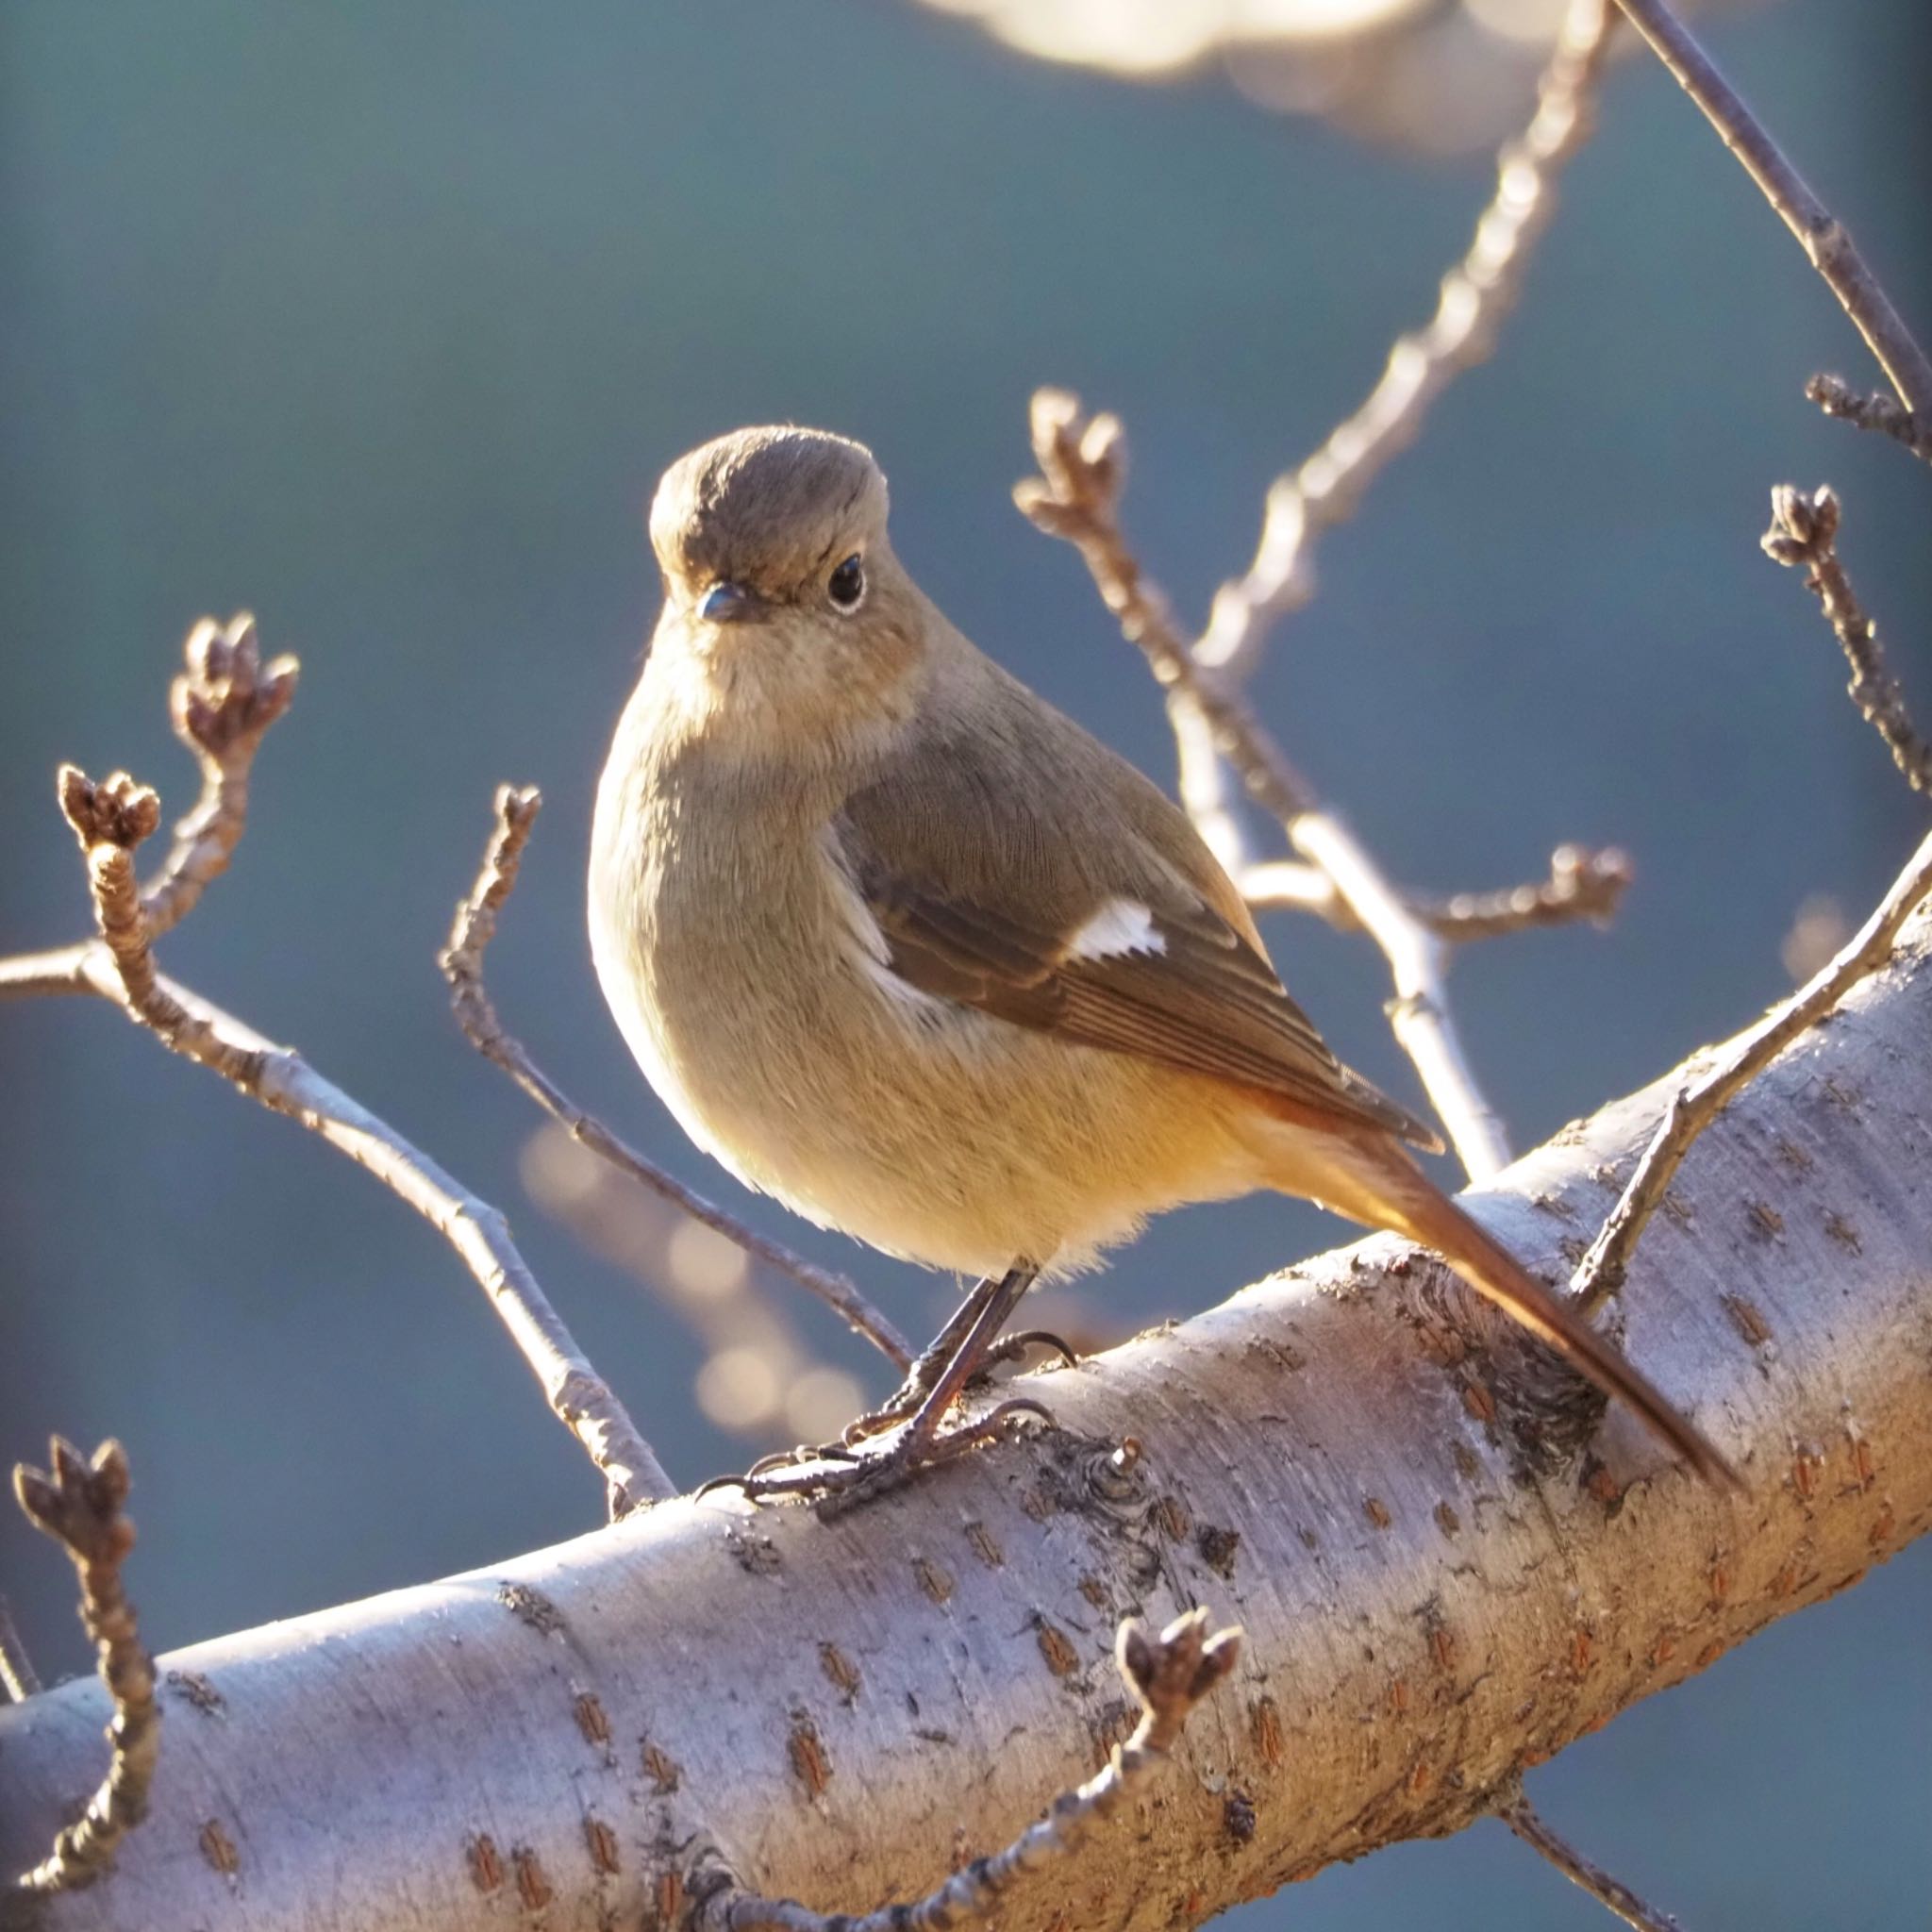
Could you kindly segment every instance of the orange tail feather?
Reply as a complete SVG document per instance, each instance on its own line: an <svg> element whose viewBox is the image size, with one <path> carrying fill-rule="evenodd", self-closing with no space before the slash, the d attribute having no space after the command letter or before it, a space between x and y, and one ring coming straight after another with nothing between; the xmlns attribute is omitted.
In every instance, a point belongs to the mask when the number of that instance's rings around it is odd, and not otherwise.
<svg viewBox="0 0 1932 1932"><path fill-rule="evenodd" d="M1330 1134L1316 1137L1297 1132L1290 1143L1274 1142L1274 1184L1284 1191L1314 1200L1367 1225L1397 1232L1435 1249L1474 1288L1557 1352L1607 1393L1627 1404L1671 1449L1704 1478L1721 1487L1742 1488L1737 1473L1704 1435L1611 1344L1538 1280L1476 1222L1429 1181L1392 1140Z"/></svg>

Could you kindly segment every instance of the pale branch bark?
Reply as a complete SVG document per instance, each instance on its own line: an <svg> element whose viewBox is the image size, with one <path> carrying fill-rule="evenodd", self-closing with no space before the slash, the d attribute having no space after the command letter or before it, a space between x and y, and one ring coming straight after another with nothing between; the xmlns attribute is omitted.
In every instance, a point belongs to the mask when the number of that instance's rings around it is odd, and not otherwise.
<svg viewBox="0 0 1932 1932"><path fill-rule="evenodd" d="M1928 836L1862 927L1805 987L1720 1050L1713 1060L1677 1090L1630 1180L1572 1278L1571 1291L1583 1313L1593 1313L1623 1286L1636 1243L1657 1208L1662 1205L1691 1145L1734 1098L1792 1042L1831 1012L1850 989L1885 963L1905 923L1932 893L1932 836Z"/></svg>
<svg viewBox="0 0 1932 1932"><path fill-rule="evenodd" d="M42 1687L5 1596L0 1594L0 1702L18 1703L38 1692Z"/></svg>
<svg viewBox="0 0 1932 1932"><path fill-rule="evenodd" d="M1819 199L1665 0L1618 0L1624 11L1706 117L1796 239L1867 343L1907 410L1923 416L1932 406L1932 363L1865 262L1846 228Z"/></svg>
<svg viewBox="0 0 1932 1932"><path fill-rule="evenodd" d="M1445 942L1418 919L1341 818L1325 808L1240 692L1213 668L1199 661L1179 637L1161 591L1147 579L1120 527L1117 509L1125 466L1124 433L1111 415L1083 418L1077 399L1061 391L1041 391L1032 401L1032 439L1041 475L1016 485L1015 502L1037 526L1074 544L1126 638L1140 647L1162 687L1186 690L1215 733L1217 748L1241 777L1251 795L1280 820L1291 844L1323 872L1386 956L1394 986L1390 1020L1472 1180L1486 1181L1509 1160L1507 1137L1473 1076L1447 1008Z"/></svg>
<svg viewBox="0 0 1932 1932"><path fill-rule="evenodd" d="M1520 1790L1497 1807L1496 1816L1522 1840L1637 1932L1682 1932L1677 1920L1648 1904L1634 1890L1586 1857L1551 1827Z"/></svg>
<svg viewBox="0 0 1932 1932"><path fill-rule="evenodd" d="M1411 914L1441 939L1457 944L1510 935L1527 930L1579 923L1603 924L1613 918L1634 875L1629 857L1615 847L1593 850L1567 843L1555 849L1546 879L1491 891L1435 896L1407 890L1402 896ZM1233 875L1247 904L1256 910L1293 909L1320 917L1341 931L1357 931L1361 926L1331 878L1316 866L1293 859L1255 862Z"/></svg>
<svg viewBox="0 0 1932 1932"><path fill-rule="evenodd" d="M1194 654L1203 661L1239 678L1259 647L1270 624L1307 603L1314 591L1313 548L1322 534L1350 517L1388 461L1414 441L1432 404L1457 375L1489 358L1498 327L1519 298L1531 256L1555 209L1557 178L1593 128L1595 97L1618 19L1613 0L1572 0L1539 87L1536 111L1524 132L1506 142L1498 152L1496 193L1482 211L1467 252L1442 277L1436 312L1424 326L1397 337L1372 393L1299 468L1277 478L1269 490L1257 550L1245 575L1222 585Z"/></svg>
<svg viewBox="0 0 1932 1932"><path fill-rule="evenodd" d="M195 906L207 885L226 870L245 827L250 778L255 756L267 730L288 710L295 691L300 667L294 657L283 656L263 667L253 616L241 612L223 627L205 618L190 631L184 648L186 670L173 681L170 709L175 733L201 766L203 788L197 805L176 828L174 845L158 875L142 891L142 913L151 940L166 934Z"/></svg>
<svg viewBox="0 0 1932 1932"><path fill-rule="evenodd" d="M1932 461L1932 432L1927 429L1925 421L1901 406L1895 398L1884 392L1860 392L1833 374L1815 374L1807 384L1806 395L1829 416L1850 422L1857 427L1891 438L1918 456Z"/></svg>
<svg viewBox="0 0 1932 1932"><path fill-rule="evenodd" d="M1823 612L1837 636L1853 674L1848 694L1889 748L1895 763L1913 789L1932 796L1932 748L1913 725L1899 682L1890 671L1874 622L1863 610L1835 547L1841 511L1836 495L1825 486L1811 493L1785 484L1773 490L1773 521L1760 542L1767 555L1780 564L1806 570L1805 583L1818 597Z"/></svg>
<svg viewBox="0 0 1932 1932"><path fill-rule="evenodd" d="M438 956L458 1024L469 1041L579 1144L818 1298L902 1372L909 1367L914 1352L897 1327L845 1276L816 1266L783 1244L760 1234L667 1173L575 1104L540 1067L521 1041L504 1027L486 987L483 959L503 907L513 891L523 854L542 802L538 788L503 786L495 795L496 823L472 891L458 903L449 942Z"/></svg>
<svg viewBox="0 0 1932 1932"><path fill-rule="evenodd" d="M858 1917L820 1913L792 1900L772 1900L743 1890L721 1873L692 1913L696 1932L941 1932L994 1918L1015 1880L1086 1849L1096 1826L1115 1817L1124 1801L1163 1769L1194 1707L1229 1675L1240 1658L1241 1632L1227 1629L1209 1637L1208 1610L1197 1607L1175 1619L1156 1640L1134 1619L1121 1624L1114 1654L1121 1678L1141 1709L1140 1721L1124 1744L1116 1745L1099 1774L1055 1798L1046 1814L998 1853L974 1860L917 1903L893 1905Z"/></svg>
<svg viewBox="0 0 1932 1932"><path fill-rule="evenodd" d="M75 1564L80 1586L80 1619L95 1646L99 1674L113 1707L107 1731L110 1764L77 1820L54 1832L51 1851L11 1881L15 1896L43 1896L85 1888L112 1868L118 1847L146 1813L161 1740L155 1669L140 1640L137 1619L123 1589L121 1571L136 1539L125 1510L130 1474L121 1445L106 1441L90 1460L56 1436L47 1473L16 1464L15 1495L29 1521L62 1545Z"/></svg>
<svg viewBox="0 0 1932 1932"><path fill-rule="evenodd" d="M1886 965L1782 1056L1713 1123L1635 1261L1622 1307L1630 1355L1708 1429L1749 1484L1735 1501L1673 1469L1624 1415L1593 1425L1575 1384L1421 1252L1386 1236L1305 1264L1039 1384L1062 1429L981 1453L829 1524L804 1509L676 1501L488 1570L201 1645L164 1661L219 1690L223 1721L176 1724L148 1824L125 1847L114 1881L48 1904L42 1932L445 1932L541 1913L545 1932L680 1921L693 1877L720 1863L762 1892L844 1913L924 1895L964 1858L1008 1842L1061 1791L1095 1771L1128 1724L1107 1647L1121 1616L1163 1620L1201 1600L1244 1627L1241 1663L1174 1749L1172 1775L1132 1799L1112 1857L1055 1861L1008 1892L1005 1924L1162 1932L1391 1841L1457 1829L1507 1801L1518 1774L1788 1613L1840 1591L1932 1524L1932 917L1917 918ZM1557 1277L1678 1087L1676 1075L1566 1130L1469 1205L1533 1270ZM104 1693L79 1683L0 1711L0 1863L35 1857L91 1777ZM1537 1475L1552 1445L1588 1431L1589 1458Z"/></svg>
<svg viewBox="0 0 1932 1932"><path fill-rule="evenodd" d="M133 859L134 850L159 824L157 794L120 773L96 786L71 765L60 770L60 803L84 850L101 940L63 955L42 957L16 983L36 991L89 992L111 1001L172 1050L215 1073L258 1103L300 1123L375 1176L441 1232L469 1267L536 1376L555 1415L572 1431L605 1478L613 1513L676 1492L675 1484L549 1303L513 1242L503 1216L391 1127L324 1077L294 1051L275 1044L160 974L153 960Z"/></svg>

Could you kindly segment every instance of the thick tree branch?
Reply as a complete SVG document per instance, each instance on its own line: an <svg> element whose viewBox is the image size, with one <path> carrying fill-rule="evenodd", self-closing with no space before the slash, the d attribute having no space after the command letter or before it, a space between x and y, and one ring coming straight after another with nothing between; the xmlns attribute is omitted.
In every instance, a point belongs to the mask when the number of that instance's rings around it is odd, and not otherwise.
<svg viewBox="0 0 1932 1932"><path fill-rule="evenodd" d="M675 1488L621 1404L583 1355L513 1244L503 1217L382 1121L320 1074L292 1050L277 1046L158 974L152 954L132 853L159 823L158 796L122 773L96 786L72 766L60 769L59 799L86 857L100 941L75 954L75 978L59 990L85 991L111 1000L172 1050L206 1067L263 1106L298 1122L373 1174L441 1232L473 1272L541 1385L553 1412L572 1430L606 1480L613 1513L676 1492Z"/></svg>
<svg viewBox="0 0 1932 1932"><path fill-rule="evenodd" d="M1914 727L1900 685L1890 668L1874 625L1860 605L1835 547L1841 511L1836 495L1825 486L1811 493L1787 484L1773 490L1773 523L1760 541L1767 555L1782 565L1806 569L1806 586L1814 591L1853 671L1848 695L1890 748L1895 764L1915 790L1932 796L1932 748Z"/></svg>
<svg viewBox="0 0 1932 1932"><path fill-rule="evenodd" d="M110 1765L79 1818L55 1833L52 1852L14 1881L15 1894L47 1895L85 1888L112 1866L119 1844L145 1816L161 1738L154 1665L141 1643L136 1615L122 1588L121 1571L136 1539L125 1509L130 1476L121 1445L109 1441L89 1460L58 1436L52 1441L49 1472L16 1464L13 1484L22 1509L35 1525L62 1544L74 1562L80 1583L80 1616L96 1651L100 1679L112 1701L113 1715L107 1728Z"/></svg>
<svg viewBox="0 0 1932 1932"><path fill-rule="evenodd" d="M1074 544L1127 639L1140 647L1162 687L1186 691L1212 729L1218 748L1256 799L1281 821L1291 844L1322 871L1388 958L1394 986L1390 1019L1472 1179L1481 1183L1508 1162L1507 1140L1474 1078L1447 1009L1445 944L1417 918L1341 818L1319 808L1313 791L1246 702L1217 670L1199 661L1176 633L1164 595L1144 575L1118 524L1118 504L1125 467L1124 434L1113 416L1082 417L1077 398L1043 390L1033 398L1032 436L1041 474L1016 486L1015 502L1037 526Z"/></svg>
<svg viewBox="0 0 1932 1932"><path fill-rule="evenodd" d="M1054 1799L1045 1815L997 1854L974 1860L920 1901L856 1916L823 1914L791 1900L776 1901L745 1892L722 1874L693 1914L698 1932L943 1932L993 1918L1015 1880L1079 1852L1091 1841L1094 1826L1115 1816L1124 1801L1162 1768L1195 1706L1231 1673L1239 1659L1241 1634L1237 1628L1208 1636L1207 1609L1198 1607L1174 1620L1156 1640L1134 1619L1121 1624L1114 1651L1120 1675L1141 1710L1140 1722L1097 1775Z"/></svg>
<svg viewBox="0 0 1932 1932"><path fill-rule="evenodd" d="M1802 246L1869 346L1907 410L1922 415L1932 408L1932 364L1857 250L1848 231L1823 204L1664 0L1620 0L1623 9L1704 114Z"/></svg>
<svg viewBox="0 0 1932 1932"><path fill-rule="evenodd" d="M840 1912L924 1895L966 1856L1008 1843L1064 1789L1099 1767L1130 1724L1107 1648L1120 1617L1160 1620L1209 1600L1244 1626L1241 1665L1191 1724L1157 1793L1137 1795L1109 1858L1058 1860L1014 1882L1006 1924L1161 1932L1389 1841L1456 1829L1505 1803L1520 1772L1791 1611L1834 1593L1932 1524L1932 919L1920 915L1892 958L1724 1110L1679 1180L1680 1212L1654 1224L1622 1305L1630 1355L1713 1433L1749 1484L1734 1503L1671 1468L1620 1414L1594 1426L1589 1461L1538 1476L1533 1453L1576 1426L1574 1380L1489 1316L1429 1257L1387 1236L1313 1260L1051 1379L1058 1432L985 1451L828 1525L808 1510L670 1502L578 1541L478 1573L200 1646L166 1661L220 1690L224 1722L175 1725L148 1824L125 1846L115 1882L50 1905L45 1932L184 1932L245 1911L251 1932L465 1932L482 1917L541 1910L546 1932L677 1921L712 1856L761 1892ZM1532 1152L1470 1208L1547 1278L1655 1128L1677 1074ZM81 1683L0 1711L0 1862L37 1857L92 1769L105 1696Z"/></svg>
<svg viewBox="0 0 1932 1932"><path fill-rule="evenodd" d="M458 905L448 945L438 956L458 1024L470 1042L566 1131L574 1141L814 1295L902 1371L910 1365L913 1353L903 1335L847 1277L820 1268L738 1220L648 1159L579 1107L538 1066L522 1042L505 1029L486 988L483 958L514 883L542 798L536 788L501 786L495 796L496 823L473 891Z"/></svg>

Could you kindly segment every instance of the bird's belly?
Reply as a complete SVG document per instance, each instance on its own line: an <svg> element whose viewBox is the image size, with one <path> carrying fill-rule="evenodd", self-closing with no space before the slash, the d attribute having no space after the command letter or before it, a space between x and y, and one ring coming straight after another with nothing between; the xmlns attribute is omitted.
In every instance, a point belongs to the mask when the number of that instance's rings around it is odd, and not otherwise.
<svg viewBox="0 0 1932 1932"><path fill-rule="evenodd" d="M1252 1151L1223 1124L1224 1097L1211 1083L1118 1055L1079 1048L899 986L868 960L830 952L823 973L790 975L782 992L743 970L743 947L729 967L714 953L697 972L672 947L658 948L634 974L605 977L625 1035L647 1078L693 1141L742 1180L808 1218L896 1256L967 1274L1001 1273L1018 1258L1061 1273L1134 1232L1148 1214L1185 1201L1224 1197L1258 1185Z"/></svg>

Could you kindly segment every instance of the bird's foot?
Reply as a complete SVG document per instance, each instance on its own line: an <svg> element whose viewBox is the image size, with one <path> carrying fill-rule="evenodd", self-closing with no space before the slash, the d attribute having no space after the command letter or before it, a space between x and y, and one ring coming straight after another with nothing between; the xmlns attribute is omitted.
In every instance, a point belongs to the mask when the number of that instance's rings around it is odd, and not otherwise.
<svg viewBox="0 0 1932 1932"><path fill-rule="evenodd" d="M991 1371L1001 1365L1023 1361L1029 1350L1037 1347L1050 1350L1058 1357L1060 1365L1070 1368L1079 1367L1080 1358L1074 1349L1063 1339L1051 1331L1037 1329L1017 1332L1004 1337L993 1344L968 1387L978 1388L991 1380Z"/></svg>
<svg viewBox="0 0 1932 1932"><path fill-rule="evenodd" d="M793 1497L813 1503L821 1516L830 1518L906 1484L921 1473L956 1459L1008 1434L1014 1426L1031 1421L1058 1426L1043 1404L1019 1396L1003 1403L983 1417L941 1432L908 1424L883 1441L856 1450L841 1442L765 1457L742 1475L715 1478L699 1487L698 1496L724 1487L738 1488L753 1503Z"/></svg>
<svg viewBox="0 0 1932 1932"><path fill-rule="evenodd" d="M930 1394L942 1363L928 1376L922 1376L917 1366L901 1388L876 1408L858 1417L841 1431L839 1446L848 1451L871 1439L898 1427L917 1414ZM1045 1330L1030 1330L1006 1336L991 1345L966 1388L978 1392L990 1385L993 1369L1023 1360L1030 1349L1042 1346L1055 1352L1066 1367L1077 1367L1080 1357L1064 1340Z"/></svg>

